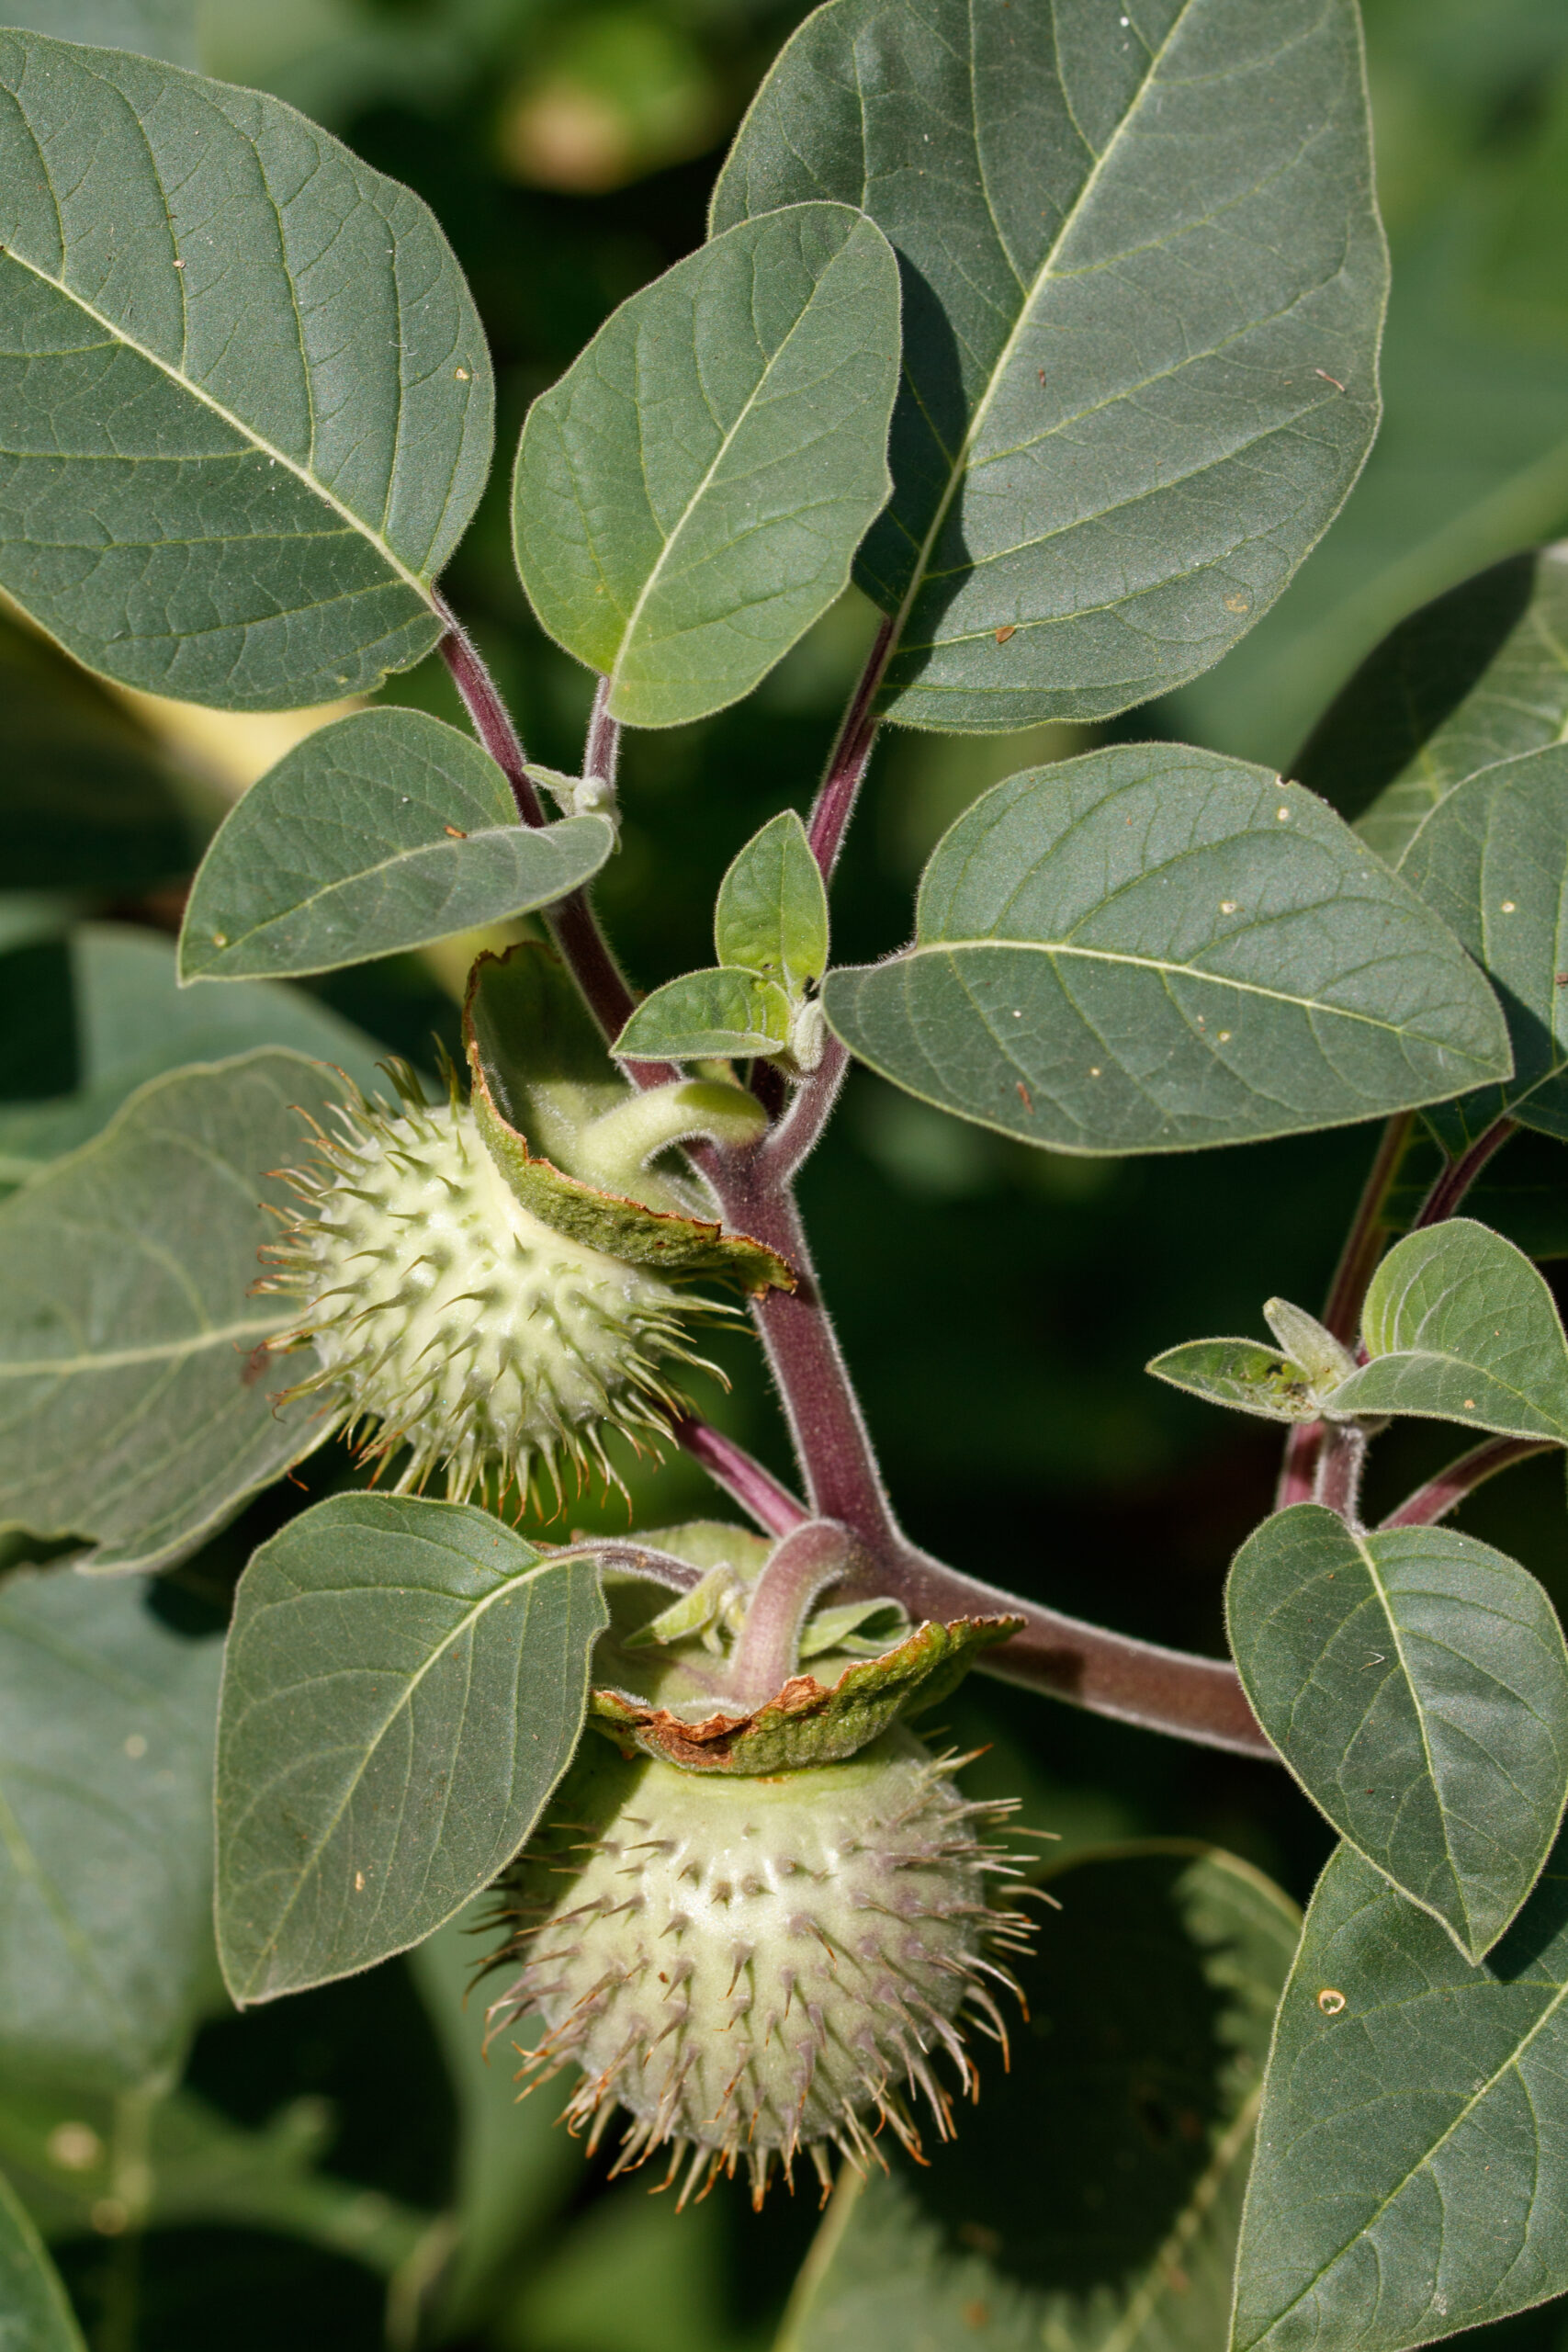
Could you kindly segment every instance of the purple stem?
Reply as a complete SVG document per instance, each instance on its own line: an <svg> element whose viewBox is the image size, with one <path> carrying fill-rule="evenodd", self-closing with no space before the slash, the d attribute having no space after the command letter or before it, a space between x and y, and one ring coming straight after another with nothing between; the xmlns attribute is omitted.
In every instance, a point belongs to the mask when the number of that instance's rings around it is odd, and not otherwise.
<svg viewBox="0 0 1568 2352"><path fill-rule="evenodd" d="M821 1590L843 1577L853 1556L854 1545L847 1531L829 1521L807 1521L777 1545L756 1583L728 1677L728 1695L741 1705L757 1709L774 1698L797 1669L801 1631L812 1601Z"/></svg>
<svg viewBox="0 0 1568 2352"><path fill-rule="evenodd" d="M890 618L883 620L850 704L807 824L808 841L826 881L830 880L874 746L878 722L872 708L892 642L895 622Z"/></svg>
<svg viewBox="0 0 1568 2352"><path fill-rule="evenodd" d="M1426 1526L1437 1523L1482 1484L1511 1464L1554 1448L1554 1441L1497 1436L1488 1439L1456 1460L1415 1492L1380 1524L1385 1528Z"/></svg>
<svg viewBox="0 0 1568 2352"><path fill-rule="evenodd" d="M1351 1529L1358 1529L1359 1491L1369 1442L1366 1430L1355 1422L1331 1422L1323 1425L1323 1435L1317 1455L1312 1498L1339 1515Z"/></svg>
<svg viewBox="0 0 1568 2352"><path fill-rule="evenodd" d="M1464 1153L1450 1161L1438 1178L1414 1221L1413 1229L1423 1229L1446 1220L1456 1213L1472 1185L1496 1151L1517 1131L1517 1122L1505 1116L1487 1128Z"/></svg>
<svg viewBox="0 0 1568 2352"><path fill-rule="evenodd" d="M677 1442L751 1518L765 1533L784 1537L808 1521L808 1514L794 1496L756 1460L716 1429L694 1417L683 1417L672 1426Z"/></svg>

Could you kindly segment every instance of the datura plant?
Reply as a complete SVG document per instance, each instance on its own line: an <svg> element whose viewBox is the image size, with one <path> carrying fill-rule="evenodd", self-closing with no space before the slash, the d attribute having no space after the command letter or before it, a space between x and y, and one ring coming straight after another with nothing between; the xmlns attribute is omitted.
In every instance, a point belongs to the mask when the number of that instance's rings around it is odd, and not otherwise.
<svg viewBox="0 0 1568 2352"><path fill-rule="evenodd" d="M1568 1652L1551 1600L1526 1567L1445 1520L1497 1471L1568 1443L1568 1342L1544 1275L1542 1151L1568 1135L1568 573L1558 553L1514 558L1400 624L1280 774L1121 715L1189 685L1262 619L1343 503L1373 440L1385 279L1355 0L826 0L777 55L717 175L705 242L624 300L523 419L509 497L528 644L588 727L577 773L535 760L442 579L493 472L491 365L474 298L427 205L285 103L132 51L0 31L0 650L26 746L1 794L18 1081L0 1114L0 2336L41 2352L80 2341L45 2238L148 2245L178 2223L292 2232L390 2280L390 2341L556 2345L522 2290L573 2192L539 2126L561 2117L594 2186L644 2165L672 2211L739 2192L771 2246L784 2186L832 2203L784 2321L786 2344L1140 2352L1402 2352L1568 2291ZM1242 1336L1168 1336L1156 1380L1277 1430L1279 1494L1229 1570L1227 1661L1085 1623L1045 1599L1057 1553L1018 1530L948 1566L900 1529L795 1197L853 1063L942 1135L983 1130L1019 1164L1179 1154L1383 1122L1322 1315L1273 1296ZM407 1954L457 2087L465 2146L450 2207L366 2192L324 2164L313 2106L243 2122L182 2071L196 2030ZM1255 1867L1199 1840L1043 1846L1021 1698L997 1756L977 1754L973 1671L1152 1732L1286 1767L1332 1850L1303 1920ZM753 831L713 802L713 962L634 989L596 910L683 887L635 743L761 696L807 634L829 665L858 628L862 663L824 770ZM895 952L835 963L832 933L865 929L833 881L863 784L897 733L1030 739L974 758ZM900 1375L927 1430L956 1409L957 1312L923 1239L883 1269L922 1319ZM173 703L265 721L276 763L224 807ZM67 957L86 1043L37 1077L57 999L17 992L42 953ZM103 2290L102 2346L130 2352L134 2269ZM403 2098L405 2013L376 2061ZM208 1920L214 1737L217 1962Z"/></svg>

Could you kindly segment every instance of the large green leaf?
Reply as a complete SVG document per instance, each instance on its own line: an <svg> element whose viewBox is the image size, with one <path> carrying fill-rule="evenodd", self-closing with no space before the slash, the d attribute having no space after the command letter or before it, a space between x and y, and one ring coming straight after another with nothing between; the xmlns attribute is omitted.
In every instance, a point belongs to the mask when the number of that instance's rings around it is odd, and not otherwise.
<svg viewBox="0 0 1568 2352"><path fill-rule="evenodd" d="M0 705L6 711L6 760L0 771L0 871L9 890L112 891L118 898L185 877L192 871L227 805L215 788L168 765L151 737L109 692L37 635L0 616Z"/></svg>
<svg viewBox="0 0 1568 2352"><path fill-rule="evenodd" d="M491 374L482 333L457 265L426 206L279 102L121 52L0 32L0 585L83 662L136 686L231 708L284 707L367 689L430 650L443 632L432 586L479 499L491 451Z"/></svg>
<svg viewBox="0 0 1568 2352"><path fill-rule="evenodd" d="M181 1635L158 1619L143 1579L106 1588L58 1570L0 1585L0 2057L7 2075L102 2092L134 2086L179 2060L186 2039L217 1985L211 1927L211 1786L220 1642Z"/></svg>
<svg viewBox="0 0 1568 2352"><path fill-rule="evenodd" d="M85 2352L85 2343L62 2283L35 2229L4 2177L0 2176L0 2338L8 2352Z"/></svg>
<svg viewBox="0 0 1568 2352"><path fill-rule="evenodd" d="M1064 1915L1044 1922L1039 1958L1021 1970L1030 2016L1015 2026L1009 2072L987 2066L979 2113L960 2120L956 2144L929 2149L930 2168L843 2185L779 2352L1212 2352L1223 2337L1244 2183L1272 2015L1295 1942L1296 1914L1282 1895L1244 1864L1214 1849L1173 1846L1112 1849L1051 1875Z"/></svg>
<svg viewBox="0 0 1568 2352"><path fill-rule="evenodd" d="M58 39L126 50L192 69L198 63L195 0L6 0L6 17L10 24L49 33Z"/></svg>
<svg viewBox="0 0 1568 2352"><path fill-rule="evenodd" d="M135 1090L152 1078L192 1063L215 1061L271 1044L343 1069L364 1088L377 1084L379 1055L376 1044L303 991L262 981L192 996L179 991L173 942L139 927L93 924L0 955L0 1185L20 1182L98 1133Z"/></svg>
<svg viewBox="0 0 1568 2352"><path fill-rule="evenodd" d="M536 830L523 825L502 772L472 738L430 715L388 707L358 714L315 731L249 790L225 821L195 880L180 940L181 981L313 973L423 945L533 910L567 895L602 866L614 846L614 829L604 816L582 816Z"/></svg>
<svg viewBox="0 0 1568 2352"><path fill-rule="evenodd" d="M1504 1020L1483 981L1443 925L1314 797L1260 770L1201 751L1153 744L1113 747L1013 777L979 798L939 843L920 886L915 945L886 964L829 973L822 995L829 1023L855 1055L910 1091L984 1125L1056 1148L1090 1152L1190 1148L1336 1124L1450 1094L1509 1068Z"/></svg>
<svg viewBox="0 0 1568 2352"><path fill-rule="evenodd" d="M585 1717L591 1647L607 1620L592 1564L578 1558L553 1565L482 1510L410 1498L345 1493L303 1513L255 1554L241 1582L225 1667L218 1765L219 1939L226 1979L238 2002L258 2002L353 1973L423 1939L487 1884L522 1845L572 1754Z"/></svg>
<svg viewBox="0 0 1568 2352"><path fill-rule="evenodd" d="M1511 1243L1470 1219L1455 1219L1407 1235L1382 1260L1369 1289L1363 1315L1363 1342L1371 1359L1330 1396L1335 1413L1407 1413L1450 1419L1509 1435L1547 1438L1568 1445L1568 1346L1551 1294L1534 1266Z"/></svg>
<svg viewBox="0 0 1568 2352"><path fill-rule="evenodd" d="M570 650L611 679L610 715L637 725L671 725L709 713L746 694L845 587L857 542L889 494L886 436L897 379L898 282L893 256L878 229L849 206L808 203L731 230L624 303L558 383L532 408L517 457L513 532L521 577L545 628Z"/></svg>
<svg viewBox="0 0 1568 2352"><path fill-rule="evenodd" d="M1387 269L1373 205L1359 25L1349 0L1125 0L1119 13L1087 0L1014 7L1009 0L836 0L808 19L775 65L742 130L715 196L715 227L808 197L863 203L899 252L905 288L905 382L893 432L895 497L859 565L861 582L897 623L882 707L918 726L983 730L1107 715L1145 699L1213 663L1273 599L1340 505L1377 425L1376 357Z"/></svg>
<svg viewBox="0 0 1568 2352"><path fill-rule="evenodd" d="M1562 1839L1534 1895L1509 1934L1479 1968L1470 1965L1443 1929L1347 1846L1336 1851L1312 1900L1298 1957L1280 2003L1241 2238L1234 2342L1237 2352L1403 2352L1568 2290L1568 1853Z"/></svg>
<svg viewBox="0 0 1568 2352"><path fill-rule="evenodd" d="M1448 1529L1419 1527L1356 1533L1333 1511L1304 1502L1265 1521L1236 1555L1226 1593L1230 1639L1247 1694L1261 1724L1311 1797L1358 1850L1447 1928L1469 1960L1478 1961L1505 1930L1529 1894L1556 1837L1568 1791L1568 1653L1551 1601L1533 1576L1493 1548Z"/></svg>
<svg viewBox="0 0 1568 2352"><path fill-rule="evenodd" d="M103 1570L154 1567L182 1558L254 1492L321 1442L325 1427L309 1399L280 1408L275 1398L288 1378L261 1351L294 1319L288 1300L252 1298L258 1249L277 1231L257 1202L266 1173L303 1157L306 1112L321 1118L344 1091L341 1079L291 1053L268 1050L152 1081L130 1100L102 1134L0 1203L0 1522L44 1538L75 1537L93 1546L85 1565Z"/></svg>
<svg viewBox="0 0 1568 2352"><path fill-rule="evenodd" d="M1457 1154L1502 1114L1556 1137L1568 1140L1568 744L1509 758L1455 786L1416 831L1401 865L1402 874L1454 932L1492 980L1508 1021L1516 1069L1509 1081L1428 1113L1428 1122L1450 1152Z"/></svg>
<svg viewBox="0 0 1568 2352"><path fill-rule="evenodd" d="M1379 854L1399 867L1420 825L1456 786L1485 766L1568 739L1568 554L1550 548L1507 558L1417 610L1403 622L1370 655L1318 722L1292 772L1347 814Z"/></svg>

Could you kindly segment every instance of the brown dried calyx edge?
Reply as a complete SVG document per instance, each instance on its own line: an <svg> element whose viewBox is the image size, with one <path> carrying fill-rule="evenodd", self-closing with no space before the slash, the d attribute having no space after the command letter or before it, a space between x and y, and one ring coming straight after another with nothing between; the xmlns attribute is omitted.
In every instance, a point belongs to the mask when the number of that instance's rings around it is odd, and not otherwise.
<svg viewBox="0 0 1568 2352"><path fill-rule="evenodd" d="M767 1244L682 1210L661 1210L630 1195L604 1190L531 1152L526 1136L508 1118L497 1099L499 1085L478 1035L475 1008L489 967L503 967L521 953L555 960L548 949L527 942L500 956L487 952L477 960L469 978L462 1018L465 1046L471 1077L471 1106L483 1139L518 1201L542 1222L581 1244L627 1262L653 1268L672 1278L705 1276L730 1280L750 1295L774 1288L794 1292L799 1280L795 1269Z"/></svg>
<svg viewBox="0 0 1568 2352"><path fill-rule="evenodd" d="M923 1710L942 1699L965 1674L980 1650L1010 1638L1025 1623L1020 1616L1001 1616L924 1623L881 1657L850 1665L829 1685L808 1672L793 1676L775 1696L755 1710L720 1706L698 1721L612 1688L594 1688L590 1694L591 1720L629 1752L638 1749L693 1771L741 1775L769 1774L843 1760L868 1744L901 1715Z"/></svg>

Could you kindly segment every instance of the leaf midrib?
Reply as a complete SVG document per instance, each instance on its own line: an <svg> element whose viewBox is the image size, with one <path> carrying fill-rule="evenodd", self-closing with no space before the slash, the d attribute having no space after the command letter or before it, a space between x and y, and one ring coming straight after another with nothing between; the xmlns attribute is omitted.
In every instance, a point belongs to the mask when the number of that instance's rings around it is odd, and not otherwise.
<svg viewBox="0 0 1568 2352"><path fill-rule="evenodd" d="M276 1316L266 1320L251 1319L207 1328L165 1340L92 1355L27 1360L0 1360L0 1380L46 1377L52 1374L73 1375L118 1370L142 1363L175 1361L211 1347L250 1340L255 1341L276 1333L286 1317Z"/></svg>
<svg viewBox="0 0 1568 2352"><path fill-rule="evenodd" d="M382 534L354 511L306 467L271 441L70 286L13 247L0 249L0 258L22 267L91 319L112 341L130 351L227 424L250 447L283 467L376 549L396 577L412 589L427 609L435 611L428 585L398 557ZM310 363L307 358L304 368L309 381Z"/></svg>

